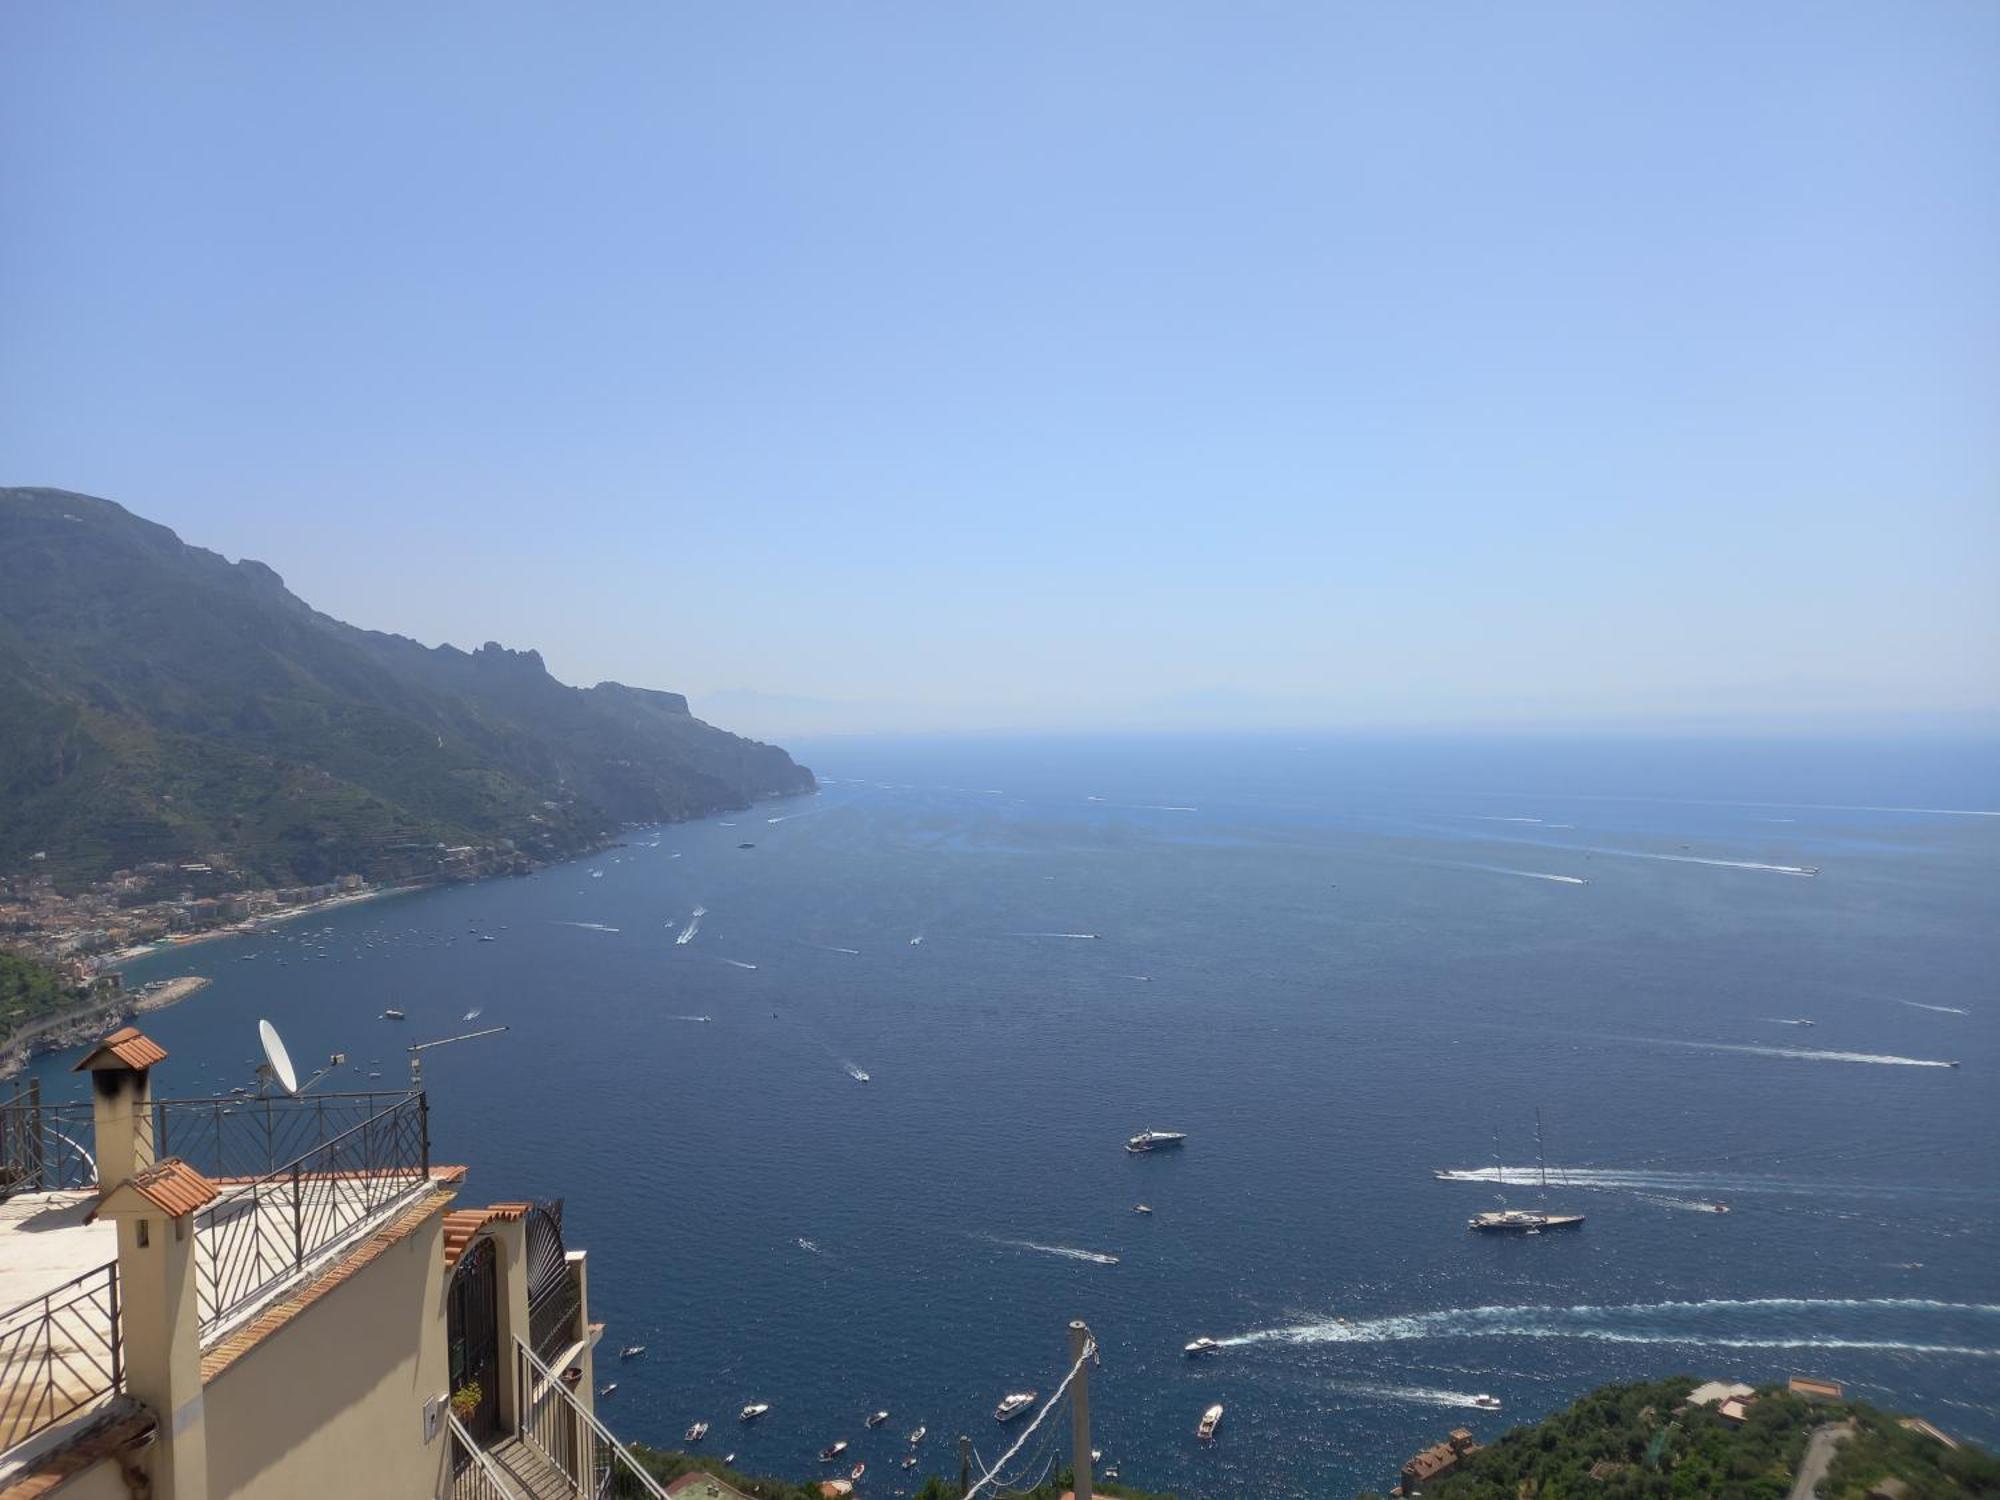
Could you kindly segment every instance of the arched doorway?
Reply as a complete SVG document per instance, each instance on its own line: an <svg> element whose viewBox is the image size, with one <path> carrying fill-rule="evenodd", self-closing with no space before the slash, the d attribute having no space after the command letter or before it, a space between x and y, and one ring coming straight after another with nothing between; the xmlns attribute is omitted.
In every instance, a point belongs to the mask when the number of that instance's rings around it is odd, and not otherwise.
<svg viewBox="0 0 2000 1500"><path fill-rule="evenodd" d="M497 1305L497 1258L494 1240L481 1235L461 1254L448 1290L448 1346L450 1390L454 1397L476 1384L480 1394L469 1415L460 1416L472 1440L483 1445L499 1435L499 1386L501 1375Z"/></svg>

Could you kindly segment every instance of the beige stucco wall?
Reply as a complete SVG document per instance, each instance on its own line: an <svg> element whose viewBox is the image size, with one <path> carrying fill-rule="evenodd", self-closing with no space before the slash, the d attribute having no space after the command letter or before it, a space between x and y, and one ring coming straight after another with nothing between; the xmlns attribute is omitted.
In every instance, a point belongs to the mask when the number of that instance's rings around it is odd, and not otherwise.
<svg viewBox="0 0 2000 1500"><path fill-rule="evenodd" d="M443 1394L448 1379L441 1211L277 1330L209 1383L205 1391L210 1500L320 1500L329 1495L369 1496L389 1500L416 1500L436 1494L447 1439L424 1440L423 1408L428 1398Z"/></svg>
<svg viewBox="0 0 2000 1500"><path fill-rule="evenodd" d="M131 1492L124 1483L119 1465L113 1460L105 1459L66 1480L59 1488L60 1500L132 1500Z"/></svg>

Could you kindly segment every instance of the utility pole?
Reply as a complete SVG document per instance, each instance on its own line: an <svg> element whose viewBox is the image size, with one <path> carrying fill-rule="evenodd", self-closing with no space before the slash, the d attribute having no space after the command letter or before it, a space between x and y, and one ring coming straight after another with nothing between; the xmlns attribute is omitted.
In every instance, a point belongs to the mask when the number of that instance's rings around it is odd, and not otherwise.
<svg viewBox="0 0 2000 1500"><path fill-rule="evenodd" d="M1069 1325L1070 1356L1077 1370L1071 1387L1073 1470L1073 1500L1092 1500L1093 1490L1088 1391L1089 1363L1083 1356L1091 1341L1090 1331L1081 1320L1072 1320Z"/></svg>
<svg viewBox="0 0 2000 1500"><path fill-rule="evenodd" d="M969 1435L960 1435L958 1440L960 1463L960 1476L959 1493L962 1498L970 1487L971 1445Z"/></svg>

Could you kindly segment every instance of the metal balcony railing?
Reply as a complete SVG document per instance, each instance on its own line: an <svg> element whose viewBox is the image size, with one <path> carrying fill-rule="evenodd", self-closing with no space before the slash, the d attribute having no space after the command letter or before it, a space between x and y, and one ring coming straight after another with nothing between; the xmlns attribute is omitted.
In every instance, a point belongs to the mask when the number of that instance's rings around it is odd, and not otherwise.
<svg viewBox="0 0 2000 1500"><path fill-rule="evenodd" d="M595 1500L666 1500L666 1491L589 1409L576 1400L568 1384L518 1338L514 1342L520 1413L519 1435L523 1443L561 1473L576 1494Z"/></svg>
<svg viewBox="0 0 2000 1500"><path fill-rule="evenodd" d="M449 1469L444 1493L439 1500L517 1500L518 1493L491 1458L472 1438L455 1414L447 1410L446 1419L449 1442Z"/></svg>
<svg viewBox="0 0 2000 1500"><path fill-rule="evenodd" d="M153 1108L154 1158L179 1157L212 1180L257 1179L281 1169L417 1096L414 1091L387 1091L154 1101Z"/></svg>
<svg viewBox="0 0 2000 1500"><path fill-rule="evenodd" d="M117 1263L112 1261L0 1315L0 1452L4 1452L123 1386Z"/></svg>
<svg viewBox="0 0 2000 1500"><path fill-rule="evenodd" d="M179 1157L209 1178L223 1181L255 1179L270 1174L416 1095L406 1090L338 1094L158 1100L151 1105L152 1154L155 1159ZM0 1199L19 1192L79 1190L97 1186L92 1105L87 1101L43 1103L39 1079L20 1086L0 1108Z"/></svg>
<svg viewBox="0 0 2000 1500"><path fill-rule="evenodd" d="M430 1176L426 1102L421 1093L407 1095L274 1171L232 1189L196 1216L196 1289L201 1335L204 1341L279 1284L298 1275L358 1230L427 1185Z"/></svg>
<svg viewBox="0 0 2000 1500"><path fill-rule="evenodd" d="M39 1079L32 1079L24 1086L17 1085L8 1101L0 1106L0 1200L18 1193L83 1189L96 1185L96 1166L88 1145L93 1137L92 1107L89 1103L44 1104Z"/></svg>

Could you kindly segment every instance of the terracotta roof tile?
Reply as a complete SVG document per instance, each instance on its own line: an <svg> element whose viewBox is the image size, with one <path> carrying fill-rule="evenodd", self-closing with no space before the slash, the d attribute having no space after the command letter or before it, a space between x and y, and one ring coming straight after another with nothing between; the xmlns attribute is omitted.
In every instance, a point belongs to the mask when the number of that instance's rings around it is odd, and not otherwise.
<svg viewBox="0 0 2000 1500"><path fill-rule="evenodd" d="M126 1026L105 1037L75 1065L73 1071L105 1070L115 1065L142 1072L168 1057L166 1050L131 1026Z"/></svg>
<svg viewBox="0 0 2000 1500"><path fill-rule="evenodd" d="M170 1158L144 1169L112 1187L86 1217L86 1221L95 1219L106 1201L128 1189L140 1195L169 1217L179 1217L197 1212L220 1196L219 1189L210 1180L178 1158Z"/></svg>
<svg viewBox="0 0 2000 1500"><path fill-rule="evenodd" d="M483 1207L453 1210L445 1216L445 1263L447 1267L453 1266L475 1238L492 1222L520 1220L533 1206L525 1202L510 1202Z"/></svg>
<svg viewBox="0 0 2000 1500"><path fill-rule="evenodd" d="M62 1487L72 1478L107 1458L115 1458L140 1446L157 1430L154 1413L126 1397L119 1397L107 1406L101 1417L31 1463L9 1481L0 1481L0 1500L38 1500Z"/></svg>

